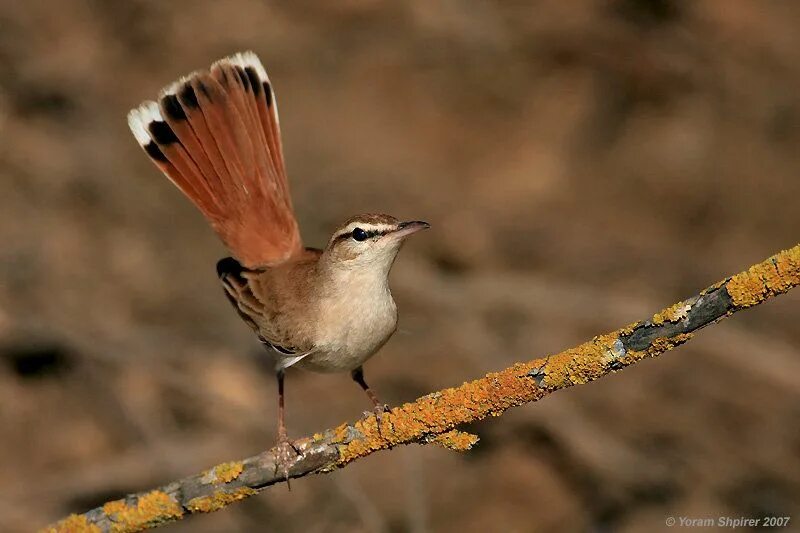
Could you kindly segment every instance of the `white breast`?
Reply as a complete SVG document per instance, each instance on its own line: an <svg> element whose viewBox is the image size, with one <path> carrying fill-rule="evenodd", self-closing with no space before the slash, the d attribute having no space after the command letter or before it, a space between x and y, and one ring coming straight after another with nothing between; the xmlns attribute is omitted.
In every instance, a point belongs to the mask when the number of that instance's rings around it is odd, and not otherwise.
<svg viewBox="0 0 800 533"><path fill-rule="evenodd" d="M379 350L395 331L397 322L397 308L389 289L386 275L370 275L370 272L352 273L346 280L339 279L335 286L337 290L326 291L318 306L315 351L300 362L298 366L321 372L349 371L355 369Z"/></svg>

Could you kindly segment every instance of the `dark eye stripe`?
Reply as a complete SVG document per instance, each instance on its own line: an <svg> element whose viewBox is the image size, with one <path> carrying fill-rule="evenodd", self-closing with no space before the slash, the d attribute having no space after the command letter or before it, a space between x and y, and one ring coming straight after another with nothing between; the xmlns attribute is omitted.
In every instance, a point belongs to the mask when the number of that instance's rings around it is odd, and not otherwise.
<svg viewBox="0 0 800 533"><path fill-rule="evenodd" d="M367 235L367 239L377 236L382 236L387 234L393 230L384 230L380 231L376 230L366 231ZM351 231L345 232L339 234L335 237L334 241L339 241L346 240L352 238L353 234L351 229Z"/></svg>
<svg viewBox="0 0 800 533"><path fill-rule="evenodd" d="M352 230L352 238L357 241L360 242L364 241L370 238L371 236L370 232L364 230L361 228L357 227Z"/></svg>

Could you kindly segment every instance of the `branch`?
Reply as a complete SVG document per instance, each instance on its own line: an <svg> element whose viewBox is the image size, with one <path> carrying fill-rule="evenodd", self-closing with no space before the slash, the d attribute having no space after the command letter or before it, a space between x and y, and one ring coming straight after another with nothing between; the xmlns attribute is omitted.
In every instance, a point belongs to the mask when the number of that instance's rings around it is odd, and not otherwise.
<svg viewBox="0 0 800 533"><path fill-rule="evenodd" d="M800 243L743 272L709 287L695 296L663 310L648 320L627 326L555 355L515 365L471 382L430 394L397 408L383 416L380 431L373 415L294 442L299 454L290 469L290 477L296 478L315 473L327 473L375 452L402 444L434 442L454 450L467 450L477 442L477 437L455 430L457 426L501 414L508 408L539 400L554 391L589 382L622 369L646 358L657 356L690 340L696 331L736 312L759 304L800 284L800 248ZM146 493L130 495L79 515L74 514L44 529L48 532L129 532L147 529L196 513L217 511L236 501L249 497L283 480L276 467L274 449L240 461L220 464L202 473L176 481Z"/></svg>

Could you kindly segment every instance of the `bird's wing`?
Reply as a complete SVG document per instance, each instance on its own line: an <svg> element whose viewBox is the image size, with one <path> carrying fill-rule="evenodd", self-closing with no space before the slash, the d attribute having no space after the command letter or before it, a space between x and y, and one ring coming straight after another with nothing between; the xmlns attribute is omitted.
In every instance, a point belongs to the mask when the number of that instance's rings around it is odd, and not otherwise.
<svg viewBox="0 0 800 533"><path fill-rule="evenodd" d="M313 342L301 333L307 329L298 326L291 318L305 315L304 311L293 306L291 301L280 293L287 288L287 283L270 283L270 269L258 270L247 269L233 258L225 258L217 263L217 271L228 299L242 318L254 331L264 345L274 350L280 368L285 368L291 366L306 356L314 352ZM293 301L298 304L303 297L294 296Z"/></svg>
<svg viewBox="0 0 800 533"><path fill-rule="evenodd" d="M137 140L153 162L196 206L209 221L215 231L237 259L249 267L282 262L303 251L297 222L293 211L282 151L277 106L268 76L258 57L252 52L244 52L218 61L207 71L195 72L162 90L158 102L148 100L128 114L128 123Z"/></svg>

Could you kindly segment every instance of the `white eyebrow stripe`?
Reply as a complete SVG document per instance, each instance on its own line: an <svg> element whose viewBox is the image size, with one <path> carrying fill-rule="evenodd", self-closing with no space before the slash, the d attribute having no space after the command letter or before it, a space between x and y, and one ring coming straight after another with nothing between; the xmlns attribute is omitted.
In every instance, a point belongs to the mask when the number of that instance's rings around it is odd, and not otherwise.
<svg viewBox="0 0 800 533"><path fill-rule="evenodd" d="M393 231L397 229L396 226L389 224L377 224L365 222L352 222L337 234L337 238L344 235L349 235L355 228L360 228L369 233L385 233Z"/></svg>

